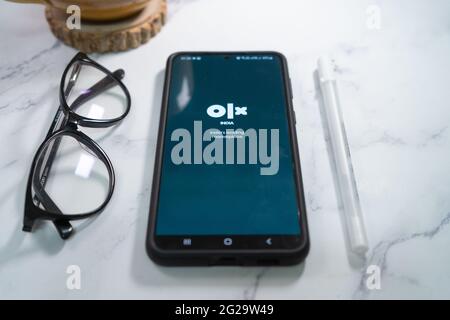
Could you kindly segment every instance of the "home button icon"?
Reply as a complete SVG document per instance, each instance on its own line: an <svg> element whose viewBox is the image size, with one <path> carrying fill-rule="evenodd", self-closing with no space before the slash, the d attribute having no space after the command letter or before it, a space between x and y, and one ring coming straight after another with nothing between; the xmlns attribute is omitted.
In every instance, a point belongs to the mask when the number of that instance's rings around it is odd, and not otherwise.
<svg viewBox="0 0 450 320"><path fill-rule="evenodd" d="M230 238L225 238L224 240L224 244L225 246L229 246L232 245L232 239Z"/></svg>

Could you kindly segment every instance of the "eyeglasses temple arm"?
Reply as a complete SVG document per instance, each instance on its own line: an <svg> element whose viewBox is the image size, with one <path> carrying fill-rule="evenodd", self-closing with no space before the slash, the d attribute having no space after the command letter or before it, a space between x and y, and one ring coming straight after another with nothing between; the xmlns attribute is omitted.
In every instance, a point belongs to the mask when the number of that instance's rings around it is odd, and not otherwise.
<svg viewBox="0 0 450 320"><path fill-rule="evenodd" d="M35 198L39 199L39 200L47 210L49 210L54 213L64 214L63 213L56 204L50 197L44 189L44 187L38 181L38 173L35 173L35 178L33 178L33 187L35 191ZM62 239L66 239L73 233L73 228L69 221L65 220L53 220L55 226L59 234Z"/></svg>
<svg viewBox="0 0 450 320"><path fill-rule="evenodd" d="M44 207L50 210L54 209L49 201L43 201L42 191L40 196L38 195L37 190L43 191L57 151L62 140L58 138L53 141L47 159L45 156L39 159L35 168L40 168L39 172L36 172L33 178L33 183L36 193L33 198L33 200L38 207L43 202ZM56 113L53 121L47 133L46 138L63 126L66 120L61 105L60 105ZM69 221L59 220L53 222L58 232L63 239L69 237L74 228ZM78 77L81 67L77 62L74 66L64 93L66 98L68 97ZM44 167L42 169L43 161L45 161ZM39 189L35 189L37 185L39 185ZM57 212L60 212L59 208Z"/></svg>

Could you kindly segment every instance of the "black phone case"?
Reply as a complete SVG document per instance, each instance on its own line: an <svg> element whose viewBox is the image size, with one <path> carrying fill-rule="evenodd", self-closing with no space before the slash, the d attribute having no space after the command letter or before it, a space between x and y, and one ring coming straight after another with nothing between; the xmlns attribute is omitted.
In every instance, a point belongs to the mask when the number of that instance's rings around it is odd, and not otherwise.
<svg viewBox="0 0 450 320"><path fill-rule="evenodd" d="M146 249L149 256L156 264L167 266L200 266L223 265L260 266L293 265L302 262L308 254L310 245L302 180L296 131L296 122L292 102L292 89L287 66L287 61L284 55L278 52L268 51L246 51L244 52L177 52L168 57L166 68L162 104L159 127L154 170L146 242ZM155 241L155 231L162 163L164 136L167 116L168 100L172 63L173 59L179 55L196 55L217 54L223 55L230 54L270 54L279 56L282 63L285 93L287 98L288 108L288 122L295 174L295 178L300 215L300 223L302 240L296 249L257 249L253 250L233 249L202 250L194 249L172 250L164 250L158 247Z"/></svg>

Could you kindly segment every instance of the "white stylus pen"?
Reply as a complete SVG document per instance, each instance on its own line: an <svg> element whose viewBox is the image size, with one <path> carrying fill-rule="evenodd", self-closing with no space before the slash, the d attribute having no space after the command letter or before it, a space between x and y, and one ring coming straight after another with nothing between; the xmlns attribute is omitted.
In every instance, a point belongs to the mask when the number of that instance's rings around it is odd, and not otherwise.
<svg viewBox="0 0 450 320"><path fill-rule="evenodd" d="M318 62L318 73L320 85L323 97L324 106L330 139L336 170L336 174L346 220L350 246L352 251L360 255L366 253L368 249L368 242L360 203L351 160L350 152L344 125L333 67L331 61L328 57L322 56Z"/></svg>

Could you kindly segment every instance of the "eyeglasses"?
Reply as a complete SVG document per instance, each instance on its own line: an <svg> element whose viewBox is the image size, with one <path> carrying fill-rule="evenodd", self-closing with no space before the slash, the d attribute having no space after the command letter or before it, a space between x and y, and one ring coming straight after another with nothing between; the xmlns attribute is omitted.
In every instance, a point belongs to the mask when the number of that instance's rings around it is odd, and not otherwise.
<svg viewBox="0 0 450 320"><path fill-rule="evenodd" d="M40 219L52 221L62 239L66 239L74 232L70 221L85 219L103 211L110 200L114 189L115 181L114 169L108 156L95 141L79 130L79 126L91 128L106 128L117 124L126 117L130 109L131 103L130 93L122 82L125 72L121 69L111 72L82 53L78 53L70 62L62 74L59 93L60 105L45 139L38 149L33 160L27 184L23 225L23 231L31 232L35 221Z"/></svg>

